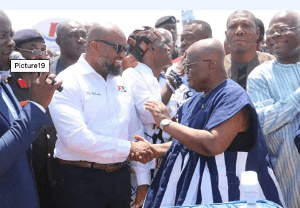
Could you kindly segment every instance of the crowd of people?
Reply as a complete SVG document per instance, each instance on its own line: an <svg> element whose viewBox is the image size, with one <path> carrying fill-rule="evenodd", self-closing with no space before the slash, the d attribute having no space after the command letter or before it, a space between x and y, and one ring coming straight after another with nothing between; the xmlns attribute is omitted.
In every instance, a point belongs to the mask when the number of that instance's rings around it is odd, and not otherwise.
<svg viewBox="0 0 300 208"><path fill-rule="evenodd" d="M300 202L300 153L300 14L294 11L282 11L274 14L266 31L261 20L249 11L237 10L227 18L224 44L213 38L213 32L208 22L200 20L192 20L184 25L178 42L177 20L172 16L165 16L157 20L154 27L147 26L134 30L127 38L119 26L109 23L90 22L85 24L72 20L58 24L56 31L56 42L60 49L59 55L55 56L47 49L44 37L34 29L13 30L11 21L4 11L0 11L0 198L0 208L140 208L150 208L219 203L246 199L240 190L241 174L245 171L256 171L259 183L258 194L260 200L268 200L286 208L300 208ZM15 59L50 60L50 73L10 73L10 60Z"/></svg>

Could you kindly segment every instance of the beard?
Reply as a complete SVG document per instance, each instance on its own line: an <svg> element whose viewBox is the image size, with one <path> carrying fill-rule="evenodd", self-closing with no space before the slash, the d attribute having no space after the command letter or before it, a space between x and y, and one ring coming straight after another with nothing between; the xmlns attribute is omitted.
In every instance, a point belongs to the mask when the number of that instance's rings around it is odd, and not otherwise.
<svg viewBox="0 0 300 208"><path fill-rule="evenodd" d="M98 62L103 68L107 73L108 74L113 75L111 76L116 76L121 75L122 71L122 66L115 66L113 62L112 63L109 59L102 57L100 58L99 58Z"/></svg>
<svg viewBox="0 0 300 208"><path fill-rule="evenodd" d="M106 71L109 74L113 76L116 76L121 75L122 71L122 66L116 66L112 63L104 63L103 67Z"/></svg>

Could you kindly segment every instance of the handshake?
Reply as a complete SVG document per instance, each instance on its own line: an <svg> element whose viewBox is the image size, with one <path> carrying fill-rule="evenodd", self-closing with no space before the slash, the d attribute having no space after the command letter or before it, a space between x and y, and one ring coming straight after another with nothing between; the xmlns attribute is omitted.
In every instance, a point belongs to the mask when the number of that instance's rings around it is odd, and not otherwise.
<svg viewBox="0 0 300 208"><path fill-rule="evenodd" d="M134 142L131 142L131 147L129 157L130 155L130 160L134 161L138 161L144 164L154 159L155 158L159 157L157 150L156 151L153 144L152 144L144 138L140 136L134 136L134 138L138 141Z"/></svg>

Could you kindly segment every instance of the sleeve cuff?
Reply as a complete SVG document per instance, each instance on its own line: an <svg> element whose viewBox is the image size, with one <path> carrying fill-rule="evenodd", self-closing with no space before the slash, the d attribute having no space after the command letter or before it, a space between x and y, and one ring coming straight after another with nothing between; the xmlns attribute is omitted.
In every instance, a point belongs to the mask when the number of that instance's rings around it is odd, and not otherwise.
<svg viewBox="0 0 300 208"><path fill-rule="evenodd" d="M137 180L137 184L138 186L143 185L150 185L151 180L150 169L148 163L147 164L143 164L138 162L131 162L133 168L136 174Z"/></svg>
<svg viewBox="0 0 300 208"><path fill-rule="evenodd" d="M300 88L299 88L295 91L294 92L291 96L291 100L293 101L295 107L299 112L300 110L300 104L299 106L300 100Z"/></svg>
<svg viewBox="0 0 300 208"><path fill-rule="evenodd" d="M46 113L46 111L44 107L37 103L33 101L29 101L34 104L39 108L45 113Z"/></svg>
<svg viewBox="0 0 300 208"><path fill-rule="evenodd" d="M125 159L125 161L128 157L130 152L131 146L130 141L126 140L119 139L118 142L118 147L117 152L118 150L118 154L120 157L124 157Z"/></svg>

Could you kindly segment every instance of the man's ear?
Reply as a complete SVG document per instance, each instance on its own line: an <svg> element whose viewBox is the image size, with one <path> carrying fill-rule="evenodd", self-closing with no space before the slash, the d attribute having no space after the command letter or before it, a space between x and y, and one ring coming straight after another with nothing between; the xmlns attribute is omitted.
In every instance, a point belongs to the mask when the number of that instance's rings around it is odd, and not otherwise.
<svg viewBox="0 0 300 208"><path fill-rule="evenodd" d="M61 40L58 38L56 38L56 42L58 46L59 45L60 47Z"/></svg>
<svg viewBox="0 0 300 208"><path fill-rule="evenodd" d="M96 42L94 41L90 41L92 42L88 43L92 49L93 50L98 50L100 46L100 44L96 44Z"/></svg>
<svg viewBox="0 0 300 208"><path fill-rule="evenodd" d="M257 39L258 39L260 35L260 31L259 27L256 27L256 29Z"/></svg>
<svg viewBox="0 0 300 208"><path fill-rule="evenodd" d="M209 61L208 63L209 73L213 72L216 68L217 67L217 63L214 61Z"/></svg>
<svg viewBox="0 0 300 208"><path fill-rule="evenodd" d="M153 53L155 50L155 49L153 45L153 43L151 43L148 45L149 49L147 50L151 50Z"/></svg>

